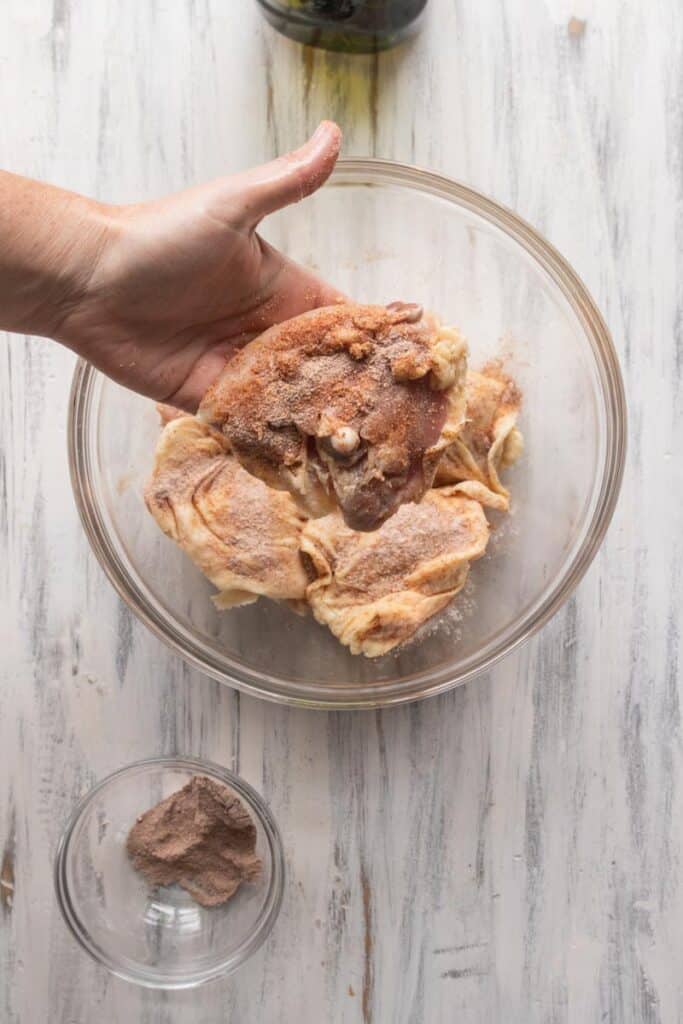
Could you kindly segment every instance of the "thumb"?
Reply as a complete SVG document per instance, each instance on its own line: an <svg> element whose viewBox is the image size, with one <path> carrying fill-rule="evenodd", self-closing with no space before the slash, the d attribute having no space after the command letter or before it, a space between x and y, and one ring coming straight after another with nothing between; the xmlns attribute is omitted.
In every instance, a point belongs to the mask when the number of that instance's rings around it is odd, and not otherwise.
<svg viewBox="0 0 683 1024"><path fill-rule="evenodd" d="M308 141L301 147L268 163L231 177L230 182L230 191L236 214L243 227L254 228L263 217L283 207L298 201L313 193L327 180L333 169L339 154L342 136L340 128L332 121L323 121Z"/></svg>

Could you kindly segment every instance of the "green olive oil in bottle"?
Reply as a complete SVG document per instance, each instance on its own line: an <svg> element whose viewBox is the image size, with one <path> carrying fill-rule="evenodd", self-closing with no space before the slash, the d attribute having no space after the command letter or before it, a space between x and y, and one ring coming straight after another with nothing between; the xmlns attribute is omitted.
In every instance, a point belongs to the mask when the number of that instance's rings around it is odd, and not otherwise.
<svg viewBox="0 0 683 1024"><path fill-rule="evenodd" d="M370 53L389 48L402 41L417 29L419 18L426 6L428 0L258 0L266 18L278 31L299 42L329 49L360 53Z"/></svg>

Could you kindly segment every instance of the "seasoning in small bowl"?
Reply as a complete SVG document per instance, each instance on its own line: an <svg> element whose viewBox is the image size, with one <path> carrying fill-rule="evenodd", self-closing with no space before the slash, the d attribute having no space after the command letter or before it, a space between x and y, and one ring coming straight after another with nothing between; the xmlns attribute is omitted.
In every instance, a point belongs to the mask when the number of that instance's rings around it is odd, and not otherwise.
<svg viewBox="0 0 683 1024"><path fill-rule="evenodd" d="M60 841L55 862L55 883L59 905L67 924L83 949L117 976L150 988L176 989L193 987L236 970L265 941L278 916L283 894L284 862L281 841L275 821L260 795L242 779L216 764L187 758L158 758L130 764L102 780L83 799L75 809Z"/></svg>

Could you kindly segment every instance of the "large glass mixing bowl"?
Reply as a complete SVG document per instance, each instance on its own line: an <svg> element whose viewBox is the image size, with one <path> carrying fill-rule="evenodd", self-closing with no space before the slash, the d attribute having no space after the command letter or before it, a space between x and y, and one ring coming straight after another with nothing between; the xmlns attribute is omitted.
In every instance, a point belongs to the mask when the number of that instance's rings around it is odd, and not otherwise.
<svg viewBox="0 0 683 1024"><path fill-rule="evenodd" d="M473 566L466 594L416 644L373 661L348 653L327 629L267 600L228 612L217 612L209 598L214 589L181 551L162 534L144 507L143 490L160 426L153 403L114 384L82 361L77 365L71 397L69 435L72 480L79 511L93 549L120 596L148 627L197 668L229 685L278 701L312 706L367 707L399 703L439 693L474 676L531 636L567 599L590 564L611 518L621 481L625 447L625 401L618 363L608 329L582 283L561 256L519 217L476 192L445 177L395 163L376 160L342 160L328 185L302 205L289 208L266 220L264 233L267 239L362 302L418 301L460 327L469 339L473 368L502 354L525 394L521 425L527 446L520 462L506 476L514 497L512 516L497 520L487 556Z"/></svg>

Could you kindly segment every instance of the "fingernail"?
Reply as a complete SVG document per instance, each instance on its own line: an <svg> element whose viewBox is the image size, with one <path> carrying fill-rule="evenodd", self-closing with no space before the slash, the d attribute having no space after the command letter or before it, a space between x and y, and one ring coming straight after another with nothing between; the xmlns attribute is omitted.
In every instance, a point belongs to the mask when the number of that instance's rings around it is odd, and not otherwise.
<svg viewBox="0 0 683 1024"><path fill-rule="evenodd" d="M339 136L341 139L341 130L337 124L330 120L323 120L316 129L312 137L313 139L317 140L323 136Z"/></svg>

